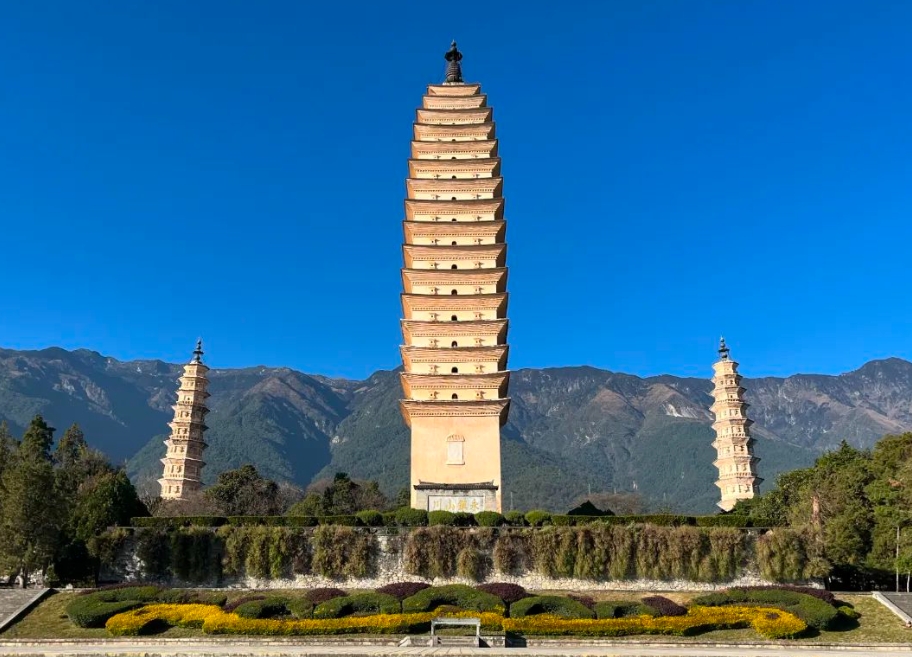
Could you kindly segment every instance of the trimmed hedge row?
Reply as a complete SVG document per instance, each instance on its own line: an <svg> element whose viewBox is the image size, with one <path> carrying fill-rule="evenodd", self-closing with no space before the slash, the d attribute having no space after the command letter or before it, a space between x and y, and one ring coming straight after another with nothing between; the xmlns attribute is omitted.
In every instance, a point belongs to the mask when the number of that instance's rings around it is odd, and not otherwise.
<svg viewBox="0 0 912 657"><path fill-rule="evenodd" d="M753 589L747 588L737 588L721 592L709 594L695 598L692 604L702 606L753 605L774 606L795 615L810 627L817 629L831 629L838 622L839 613L836 607L814 596L788 589L762 588Z"/></svg>
<svg viewBox="0 0 912 657"><path fill-rule="evenodd" d="M358 614L396 614L401 612L401 603L395 596L373 592L375 593L364 593L335 598L319 605L313 610L313 617L319 619L338 618Z"/></svg>
<svg viewBox="0 0 912 657"><path fill-rule="evenodd" d="M228 613L216 606L195 604L185 605L155 604L113 616L106 624L107 631L113 636L138 636L169 626L200 628L206 634L228 634L273 636L351 634L412 634L427 631L433 617L441 613L451 617L479 616L484 629L531 635L615 636L641 634L658 634L688 636L716 629L751 627L765 637L774 639L797 638L807 629L806 624L790 613L776 609L757 607L695 607L684 616L652 618L648 616L614 619L567 619L545 614L515 618L505 618L499 614L457 611L441 611L406 614L382 614L334 619L249 619Z"/></svg>
<svg viewBox="0 0 912 657"><path fill-rule="evenodd" d="M402 601L402 613L412 613L429 612L441 606L453 606L466 610L503 614L506 610L503 601L498 597L462 584L455 584L424 589Z"/></svg>
<svg viewBox="0 0 912 657"><path fill-rule="evenodd" d="M578 619L585 618L592 619L597 615L590 609L579 602L568 597L551 595L547 596L535 596L527 597L513 603L510 607L510 618L521 618L532 615L541 614L550 614L556 617Z"/></svg>
<svg viewBox="0 0 912 657"><path fill-rule="evenodd" d="M362 511L352 515L318 516L227 516L133 517L130 522L133 527L159 528L164 529L189 527L256 526L287 527L315 527L325 525L336 525L366 527L416 527L432 525L495 527L499 526L530 527L555 526L577 526L598 523L611 525L651 524L665 526L729 527L743 528L776 526L773 521L736 515L691 516L658 514L615 516L593 516L554 514L546 511L510 512L505 515L491 511L485 511L474 514L443 511L427 511L405 507L394 512Z"/></svg>
<svg viewBox="0 0 912 657"><path fill-rule="evenodd" d="M227 597L224 593L203 593L178 589L162 589L156 586L128 584L111 586L80 594L66 606L66 612L71 621L79 627L103 627L108 618L152 602L175 604L204 604L220 606L225 604Z"/></svg>

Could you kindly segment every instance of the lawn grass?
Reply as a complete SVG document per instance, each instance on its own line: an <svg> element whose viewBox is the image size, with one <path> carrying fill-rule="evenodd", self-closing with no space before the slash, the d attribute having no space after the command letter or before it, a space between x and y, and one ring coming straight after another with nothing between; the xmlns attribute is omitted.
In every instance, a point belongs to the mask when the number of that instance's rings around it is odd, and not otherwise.
<svg viewBox="0 0 912 657"><path fill-rule="evenodd" d="M868 594L840 595L840 600L850 604L861 614L860 618L845 628L837 631L823 631L816 636L798 640L802 644L909 644L912 640L912 629L907 629L897 617ZM78 628L68 618L65 611L66 605L78 594L64 591L51 593L24 617L0 634L0 640L35 639L111 639L105 628ZM685 643L769 643L752 629L712 631L693 637L643 636L625 637L612 640L649 643L659 643L671 641ZM582 595L588 595L598 600L635 600L651 594L644 592L577 591ZM303 590L234 590L228 593L229 600L253 594L301 597ZM189 628L171 628L155 636L163 638L204 637L202 630ZM686 603L700 593L659 593L680 603ZM543 591L542 594L567 595L567 591ZM561 641L574 642L574 637L561 637ZM580 642L584 644L588 640L581 637Z"/></svg>

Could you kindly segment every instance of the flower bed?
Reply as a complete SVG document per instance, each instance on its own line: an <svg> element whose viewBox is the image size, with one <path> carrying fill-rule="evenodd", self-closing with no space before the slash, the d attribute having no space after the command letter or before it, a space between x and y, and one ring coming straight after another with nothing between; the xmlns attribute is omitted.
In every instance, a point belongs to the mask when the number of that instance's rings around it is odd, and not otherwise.
<svg viewBox="0 0 912 657"><path fill-rule="evenodd" d="M504 618L502 626L505 631L528 635L563 635L609 637L644 634L655 634L689 636L716 629L735 629L751 627L764 637L774 639L798 638L807 628L806 624L792 614L771 608L730 606L726 607L694 607L684 616L659 617L641 616L624 618L592 620L588 619L567 619L547 614L515 618Z"/></svg>
<svg viewBox="0 0 912 657"><path fill-rule="evenodd" d="M167 605L155 604L114 616L107 621L106 628L113 636L135 636L147 633L163 626L200 627L205 634L226 634L290 636L356 634L402 634L426 632L430 627L430 622L438 613L388 614L330 619L285 620L244 618L211 605ZM504 618L497 614L469 612L446 613L449 617L480 617L484 627L500 629Z"/></svg>
<svg viewBox="0 0 912 657"><path fill-rule="evenodd" d="M428 631L432 618L442 615L453 617L479 617L485 629L505 631L527 635L619 636L642 634L660 634L686 636L717 629L752 627L764 637L776 639L796 638L807 629L806 624L790 613L771 608L757 607L694 607L684 616L656 617L643 616L614 619L569 619L547 614L508 619L496 613L467 611L447 612L439 609L432 612L396 614L381 614L331 619L307 619L295 620L243 618L213 605L193 604L153 604L115 615L107 621L106 628L113 636L135 636L152 632L167 626L196 627L208 634L225 634L287 636L355 634L398 634L421 633Z"/></svg>

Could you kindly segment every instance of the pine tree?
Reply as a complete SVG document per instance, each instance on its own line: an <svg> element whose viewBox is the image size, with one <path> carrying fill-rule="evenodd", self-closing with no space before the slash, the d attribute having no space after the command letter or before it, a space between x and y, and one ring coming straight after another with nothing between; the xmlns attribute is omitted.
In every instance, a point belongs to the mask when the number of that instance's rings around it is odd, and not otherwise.
<svg viewBox="0 0 912 657"><path fill-rule="evenodd" d="M39 414L34 417L22 439L19 450L23 454L49 462L51 458L51 448L53 444L53 435L54 429L48 426L41 415Z"/></svg>
<svg viewBox="0 0 912 657"><path fill-rule="evenodd" d="M88 447L83 433L79 427L75 422L64 434L61 438L54 453L55 462L62 468L66 468L71 467L79 461L87 451Z"/></svg>
<svg viewBox="0 0 912 657"><path fill-rule="evenodd" d="M55 488L55 475L50 457L50 449L53 442L53 431L40 416L36 416L2 474L3 495L0 501L0 568L8 572L14 572L22 576L22 586L26 586L31 574L50 565L61 537L62 514Z"/></svg>
<svg viewBox="0 0 912 657"><path fill-rule="evenodd" d="M4 421L0 423L0 497L2 497L3 491L2 486L3 472L10 462L17 447L17 443L10 432L7 422Z"/></svg>

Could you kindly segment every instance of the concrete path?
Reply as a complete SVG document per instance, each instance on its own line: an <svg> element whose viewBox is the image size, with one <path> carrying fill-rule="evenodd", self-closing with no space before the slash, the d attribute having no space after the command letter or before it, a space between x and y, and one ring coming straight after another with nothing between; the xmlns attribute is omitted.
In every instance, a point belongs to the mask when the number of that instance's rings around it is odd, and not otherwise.
<svg viewBox="0 0 912 657"><path fill-rule="evenodd" d="M229 641L138 641L110 641L95 643L58 642L50 643L23 642L18 644L0 642L0 655L95 656L181 656L205 657L249 655L255 657L277 656L312 657L378 657L390 655L485 657L758 657L842 657L849 655L875 655L879 657L911 657L912 647L870 647L758 646L737 645L723 646L705 646L682 644L625 644L577 646L559 644L526 648L405 648L357 645L319 646L272 642L265 645L255 640Z"/></svg>
<svg viewBox="0 0 912 657"><path fill-rule="evenodd" d="M8 588L0 588L0 632L4 629L24 612L48 593L49 589L30 589Z"/></svg>
<svg viewBox="0 0 912 657"><path fill-rule="evenodd" d="M872 597L880 602L901 619L905 622L912 622L912 593L875 592Z"/></svg>

